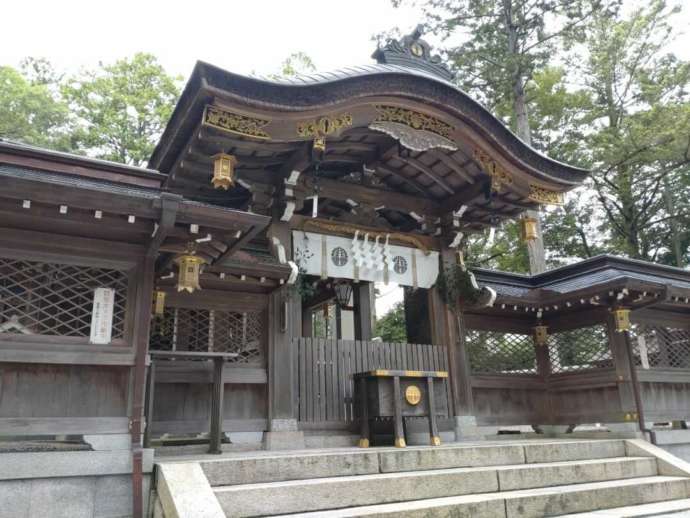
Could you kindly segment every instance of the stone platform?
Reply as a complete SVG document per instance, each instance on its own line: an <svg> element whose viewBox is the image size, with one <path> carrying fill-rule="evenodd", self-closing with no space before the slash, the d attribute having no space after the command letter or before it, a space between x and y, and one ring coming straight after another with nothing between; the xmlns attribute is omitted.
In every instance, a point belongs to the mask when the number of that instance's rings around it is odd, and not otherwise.
<svg viewBox="0 0 690 518"><path fill-rule="evenodd" d="M283 515L313 517L371 516L509 518L556 516L643 516L654 506L676 513L690 510L690 465L642 440L561 440L534 439L489 441L450 444L438 447L378 448L340 448L283 452L248 452L172 457L157 460L157 483L154 508L155 518L184 517L222 518ZM595 514L607 510L612 514Z"/></svg>

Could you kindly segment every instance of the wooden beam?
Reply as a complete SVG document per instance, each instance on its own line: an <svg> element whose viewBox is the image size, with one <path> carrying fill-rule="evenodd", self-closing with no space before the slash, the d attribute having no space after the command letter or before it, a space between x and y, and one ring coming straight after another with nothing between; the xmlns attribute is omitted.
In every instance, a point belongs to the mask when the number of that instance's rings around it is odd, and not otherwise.
<svg viewBox="0 0 690 518"><path fill-rule="evenodd" d="M406 213L413 211L419 214L434 214L436 204L432 200L398 192L344 182L326 178L318 178L319 193L324 197L344 201L350 198L357 203L374 207L383 206L390 209L399 210ZM308 179L313 178L309 175Z"/></svg>
<svg viewBox="0 0 690 518"><path fill-rule="evenodd" d="M174 227L178 209L182 197L167 193L161 193L161 215L159 223L147 250L147 256L152 257L158 253L159 248L167 236Z"/></svg>
<svg viewBox="0 0 690 518"><path fill-rule="evenodd" d="M471 184L475 184L475 178L466 171L465 167L473 162L472 159L461 164L459 162L441 150L433 149L425 152L426 153L442 162L464 180Z"/></svg>
<svg viewBox="0 0 690 518"><path fill-rule="evenodd" d="M242 236L233 243L234 244L229 245L225 252L222 253L213 263L213 265L221 265L223 261L229 258L237 251L247 244L261 231L263 227L257 226L253 226L248 230L244 232Z"/></svg>
<svg viewBox="0 0 690 518"><path fill-rule="evenodd" d="M489 187L489 182L487 178L472 185L440 201L438 210L440 214L446 214L450 212L458 210L463 204L468 204L477 198L483 195Z"/></svg>
<svg viewBox="0 0 690 518"><path fill-rule="evenodd" d="M397 159L419 171L427 176L437 184L444 190L450 194L455 194L455 191L442 177L420 161L414 158L397 156Z"/></svg>

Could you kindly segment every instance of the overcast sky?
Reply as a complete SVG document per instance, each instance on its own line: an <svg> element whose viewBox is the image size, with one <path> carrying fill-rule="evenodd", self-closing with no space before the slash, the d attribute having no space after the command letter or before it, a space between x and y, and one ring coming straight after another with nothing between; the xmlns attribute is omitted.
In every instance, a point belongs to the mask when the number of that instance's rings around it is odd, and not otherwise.
<svg viewBox="0 0 690 518"><path fill-rule="evenodd" d="M16 65L26 55L48 57L59 69L74 69L130 55L138 51L150 52L157 56L170 73L188 76L196 60L203 60L232 71L243 73L270 73L278 70L281 62L292 52L302 51L311 56L318 68L325 70L360 63L368 63L375 46L371 35L397 26L407 32L420 20L416 9L394 9L389 0L267 0L185 1L119 0L115 2L64 0L23 0L16 2L3 2L1 17L3 21L0 33L0 64Z"/></svg>
<svg viewBox="0 0 690 518"><path fill-rule="evenodd" d="M188 76L196 60L204 60L226 69L242 73L256 72L262 74L276 72L286 56L300 50L310 55L318 68L324 70L368 62L375 46L371 35L396 27L407 34L421 19L419 8L393 8L389 0L254 0L198 1L120 0L113 2L74 0L5 0L1 8L2 29L0 33L0 64L16 66L24 56L48 57L59 69L75 70L82 66L91 66L101 61L109 62L142 50L156 55L170 73ZM675 42L674 49L690 60L690 39L687 34ZM690 7L677 21L679 27L690 27Z"/></svg>

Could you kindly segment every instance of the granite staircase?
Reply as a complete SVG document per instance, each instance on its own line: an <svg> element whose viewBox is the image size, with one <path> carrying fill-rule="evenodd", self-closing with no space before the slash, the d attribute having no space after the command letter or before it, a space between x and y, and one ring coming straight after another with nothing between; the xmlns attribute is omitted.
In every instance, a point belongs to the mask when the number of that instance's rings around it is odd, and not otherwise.
<svg viewBox="0 0 690 518"><path fill-rule="evenodd" d="M268 453L200 460L189 475L190 463L162 463L158 472L159 516L220 518L286 515L308 517L345 517L366 516L508 518L558 516L607 517L670 516L690 510L690 468L685 463L641 440L559 441L535 441L464 445L454 444L435 448L423 447L304 451L280 454Z"/></svg>

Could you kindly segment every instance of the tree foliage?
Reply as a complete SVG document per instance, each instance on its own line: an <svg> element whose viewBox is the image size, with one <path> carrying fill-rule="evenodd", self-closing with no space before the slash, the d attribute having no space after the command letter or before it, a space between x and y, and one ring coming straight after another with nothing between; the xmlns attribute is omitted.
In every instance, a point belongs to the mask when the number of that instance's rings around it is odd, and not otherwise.
<svg viewBox="0 0 690 518"><path fill-rule="evenodd" d="M389 311L376 321L374 331L374 335L381 338L384 342L397 343L403 343L407 342L404 304L401 300L393 306Z"/></svg>
<svg viewBox="0 0 690 518"><path fill-rule="evenodd" d="M690 262L690 167L690 130L689 65L667 51L667 45L673 36L671 21L679 10L664 0L629 2L622 8L619 1L517 0L426 0L424 4L427 27L443 40L447 59L456 70L459 85L477 97L524 140L554 158L593 170L587 185L566 198L565 207L547 210L541 215L549 261L552 266L604 252L684 266ZM468 239L468 262L525 272L524 250L518 243L515 225L506 223L490 241L487 233Z"/></svg>
<svg viewBox="0 0 690 518"><path fill-rule="evenodd" d="M61 150L70 150L68 115L68 107L51 88L51 82L44 77L26 75L12 67L2 66L0 70L0 137L24 142L29 144Z"/></svg>
<svg viewBox="0 0 690 518"><path fill-rule="evenodd" d="M78 146L89 154L101 158L136 165L143 165L149 157L171 114L179 93L178 83L180 78L169 77L153 55L138 52L130 59L121 59L110 65L102 65L96 70L86 70L63 83L62 92L77 120L77 126L74 135Z"/></svg>
<svg viewBox="0 0 690 518"><path fill-rule="evenodd" d="M96 69L86 70L70 77L58 74L46 59L29 57L22 61L20 71L8 66L0 67L0 137L60 150L73 152L135 165L142 165L146 162L172 111L179 93L179 78L170 77L152 55L140 53L128 58L119 60L112 64L100 64Z"/></svg>

